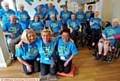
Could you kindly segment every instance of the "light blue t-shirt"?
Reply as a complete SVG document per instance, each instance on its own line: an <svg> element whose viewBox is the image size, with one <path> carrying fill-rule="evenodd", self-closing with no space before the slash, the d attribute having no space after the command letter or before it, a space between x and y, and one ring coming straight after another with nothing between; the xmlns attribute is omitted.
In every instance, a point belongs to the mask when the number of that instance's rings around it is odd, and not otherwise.
<svg viewBox="0 0 120 81"><path fill-rule="evenodd" d="M78 54L78 51L74 43L75 42L69 41L65 43L64 43L62 39L59 39L58 44L58 54L61 60L66 61L70 58L71 55L75 55Z"/></svg>
<svg viewBox="0 0 120 81"><path fill-rule="evenodd" d="M91 22L97 21L96 22L95 24L91 25L91 29L100 29L100 22L103 21L99 18L91 18L90 21Z"/></svg>
<svg viewBox="0 0 120 81"><path fill-rule="evenodd" d="M35 22L34 20L30 22L30 27L34 30L41 30L39 31L43 30L44 26L43 22L41 21Z"/></svg>
<svg viewBox="0 0 120 81"><path fill-rule="evenodd" d="M8 11L3 10L2 20L2 24L9 23L10 21L9 17L11 16L9 15L15 15L15 12L13 10L9 9Z"/></svg>
<svg viewBox="0 0 120 81"><path fill-rule="evenodd" d="M35 16L39 16L40 20L42 20L46 17L45 16L44 12L37 12L36 11Z"/></svg>
<svg viewBox="0 0 120 81"><path fill-rule="evenodd" d="M48 23L48 27L52 30L53 33L59 32L62 26L62 25L61 21L55 20L57 21L52 21L51 19Z"/></svg>
<svg viewBox="0 0 120 81"><path fill-rule="evenodd" d="M37 7L40 7L41 8L43 13L46 15L48 8L48 4L42 4L37 6L36 5L35 10L37 14Z"/></svg>
<svg viewBox="0 0 120 81"><path fill-rule="evenodd" d="M77 11L76 14L76 16L80 23L85 23L86 17L85 13L83 12L81 12Z"/></svg>
<svg viewBox="0 0 120 81"><path fill-rule="evenodd" d="M24 60L35 60L35 59L39 54L38 48L39 44L39 42L41 39L37 37L35 42L34 42L31 44L23 44L23 46L19 48L16 49L16 55L15 55L18 59L18 57L23 59Z"/></svg>
<svg viewBox="0 0 120 81"><path fill-rule="evenodd" d="M2 19L2 17L4 14L4 9L0 9L0 19Z"/></svg>
<svg viewBox="0 0 120 81"><path fill-rule="evenodd" d="M71 17L72 12L68 11L64 12L66 11L61 11L60 14L60 18L65 22L63 23L67 23L68 19L72 18Z"/></svg>
<svg viewBox="0 0 120 81"><path fill-rule="evenodd" d="M54 54L55 50L55 45L56 43L51 41L46 44L42 43L44 42L42 40L39 44L39 49L40 59L40 63L47 64L51 64L51 57L53 57L53 56L55 53Z"/></svg>
<svg viewBox="0 0 120 81"><path fill-rule="evenodd" d="M48 19L49 20L51 20L51 15L55 15L56 19L57 18L58 12L56 9L57 8L51 8L53 9L48 9L47 13Z"/></svg>
<svg viewBox="0 0 120 81"><path fill-rule="evenodd" d="M16 16L18 20L21 25L23 30L27 29L29 25L30 19L30 17L27 11L22 11L24 12L17 11L16 14Z"/></svg>
<svg viewBox="0 0 120 81"><path fill-rule="evenodd" d="M69 19L67 23L67 25L68 25L74 30L79 30L80 26L80 23L78 19L72 20L73 19Z"/></svg>
<svg viewBox="0 0 120 81"><path fill-rule="evenodd" d="M17 38L20 34L21 36L22 30L23 32L21 25L18 23L15 24L7 23L2 26L2 30L5 32L8 32L14 34ZM6 37L10 37L10 38L12 37L8 36Z"/></svg>
<svg viewBox="0 0 120 81"><path fill-rule="evenodd" d="M106 28L101 32L106 36L106 38L120 34L120 27L114 27L110 26ZM112 39L108 41L113 45L115 44L116 40L115 39Z"/></svg>

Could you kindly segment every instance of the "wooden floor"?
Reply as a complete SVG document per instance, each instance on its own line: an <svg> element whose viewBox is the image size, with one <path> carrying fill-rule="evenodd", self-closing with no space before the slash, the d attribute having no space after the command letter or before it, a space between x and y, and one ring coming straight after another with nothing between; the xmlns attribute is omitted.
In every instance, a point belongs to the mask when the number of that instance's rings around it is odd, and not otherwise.
<svg viewBox="0 0 120 81"><path fill-rule="evenodd" d="M120 81L120 59L118 59L112 60L114 61L110 64L104 63L106 62L96 61L91 54L91 50L85 49L86 48L82 48L80 49L79 50L79 54L74 58L73 62L76 66L75 76L74 78L58 77L58 80L56 81ZM22 70L21 68L21 64L17 62L13 63L12 65L5 69L0 69L0 77L3 78L7 78L5 77L10 78L39 78L39 73L36 73L28 76L24 74L21 70Z"/></svg>

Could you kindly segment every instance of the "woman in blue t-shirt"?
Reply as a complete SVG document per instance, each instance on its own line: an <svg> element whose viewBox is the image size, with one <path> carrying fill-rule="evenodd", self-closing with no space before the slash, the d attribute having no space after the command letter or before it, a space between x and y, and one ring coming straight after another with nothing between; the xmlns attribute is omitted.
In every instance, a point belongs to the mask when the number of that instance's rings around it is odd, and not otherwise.
<svg viewBox="0 0 120 81"><path fill-rule="evenodd" d="M34 18L35 19L30 22L30 27L28 28L32 28L36 34L36 35L40 36L41 32L44 28L44 24L43 23L40 19L39 15L35 15Z"/></svg>
<svg viewBox="0 0 120 81"><path fill-rule="evenodd" d="M8 23L3 24L2 26L2 30L7 42L9 51L10 51L11 57L11 58L15 60L16 59L15 56L15 44L19 42L21 34L23 31L21 25L18 23L17 22L16 16L14 15L10 15L10 22Z"/></svg>
<svg viewBox="0 0 120 81"><path fill-rule="evenodd" d="M120 30L119 21L118 19L113 19L112 22L112 26L110 26L106 28L102 31L102 39L99 40L98 45L98 53L96 57L96 58L98 61L101 57L102 59L102 60L106 61L107 54L111 47L113 47L114 48L116 40L114 39L107 39L110 37L115 36L119 34L120 34Z"/></svg>
<svg viewBox="0 0 120 81"><path fill-rule="evenodd" d="M56 71L55 63L54 59L56 55L55 54L55 45L56 43L50 40L52 39L50 39L51 33L49 29L44 29L41 33L42 40L39 44L39 50L40 58L40 62L41 76L41 80L44 79L45 79L45 78L49 73L50 75L50 79L56 79L56 75L55 77Z"/></svg>
<svg viewBox="0 0 120 81"><path fill-rule="evenodd" d="M61 37L58 41L58 71L61 72L69 73L71 71L72 61L73 57L77 54L78 54L78 51L73 41L70 40L70 37L69 32L64 30L65 31L62 31Z"/></svg>
<svg viewBox="0 0 120 81"><path fill-rule="evenodd" d="M23 69L25 73L26 74L30 74L34 72L39 72L40 70L40 66L39 57L40 59L39 54L38 47L40 39L41 38L36 37L36 35L33 30L29 29L26 29L22 34L21 39L22 43L23 44L19 43L20 46L16 48L16 56L19 62L23 65Z"/></svg>
<svg viewBox="0 0 120 81"><path fill-rule="evenodd" d="M24 6L25 5L21 4L19 6L19 11L16 12L16 16L18 19L18 21L21 25L23 30L28 29L29 24L30 20L30 17L27 11L25 9L24 11Z"/></svg>

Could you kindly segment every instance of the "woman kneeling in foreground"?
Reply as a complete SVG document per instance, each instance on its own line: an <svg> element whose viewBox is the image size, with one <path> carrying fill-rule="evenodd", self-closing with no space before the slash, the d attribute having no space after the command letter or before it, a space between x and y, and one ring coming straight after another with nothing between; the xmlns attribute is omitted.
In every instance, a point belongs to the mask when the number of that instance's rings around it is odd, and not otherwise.
<svg viewBox="0 0 120 81"><path fill-rule="evenodd" d="M39 55L38 46L40 38L36 37L36 35L33 30L29 29L26 29L22 34L21 38L22 44L20 43L18 47L16 49L16 56L19 62L23 64L23 69L25 73L26 74L30 74L34 72L39 72L40 70L40 63L38 59L39 57L40 59Z"/></svg>

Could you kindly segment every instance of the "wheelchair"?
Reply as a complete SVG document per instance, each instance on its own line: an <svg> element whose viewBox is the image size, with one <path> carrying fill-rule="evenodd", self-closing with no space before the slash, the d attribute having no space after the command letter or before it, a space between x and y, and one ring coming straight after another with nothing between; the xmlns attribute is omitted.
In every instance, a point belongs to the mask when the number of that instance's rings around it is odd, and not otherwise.
<svg viewBox="0 0 120 81"><path fill-rule="evenodd" d="M92 29L91 29L87 35L86 37L88 49L89 47L91 50L91 48L95 49L95 47L96 47L98 42L101 37L101 31L100 30ZM93 43L94 43L94 44L93 45Z"/></svg>
<svg viewBox="0 0 120 81"><path fill-rule="evenodd" d="M113 48L111 47L111 50L109 50L106 58L106 60L104 60L104 61L106 61L107 63L112 63L112 61L113 59L118 59L120 57L120 42L117 42L115 43L115 48ZM98 54L98 46L95 47L95 49L92 51L92 54L96 58ZM97 59L96 59L97 60ZM103 60L102 61L103 61Z"/></svg>

